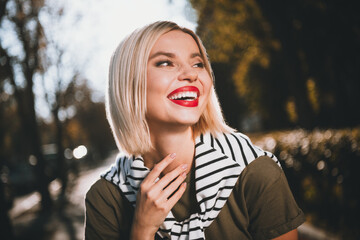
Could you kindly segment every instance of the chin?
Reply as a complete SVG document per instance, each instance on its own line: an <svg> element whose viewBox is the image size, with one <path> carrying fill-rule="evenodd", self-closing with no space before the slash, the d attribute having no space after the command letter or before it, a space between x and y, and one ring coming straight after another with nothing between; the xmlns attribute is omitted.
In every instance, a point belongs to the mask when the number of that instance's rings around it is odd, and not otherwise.
<svg viewBox="0 0 360 240"><path fill-rule="evenodd" d="M199 121L200 117L192 118L188 118L188 117L186 118L179 119L178 118L177 123L181 125L192 126L194 125Z"/></svg>

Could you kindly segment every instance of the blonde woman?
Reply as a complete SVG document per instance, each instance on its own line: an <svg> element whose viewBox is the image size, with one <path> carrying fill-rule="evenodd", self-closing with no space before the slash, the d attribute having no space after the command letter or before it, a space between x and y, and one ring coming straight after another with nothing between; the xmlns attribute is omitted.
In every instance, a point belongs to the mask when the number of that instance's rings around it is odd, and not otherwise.
<svg viewBox="0 0 360 240"><path fill-rule="evenodd" d="M108 119L120 152L114 165L91 187L86 196L86 212L85 239L285 239L297 239L297 228L304 220L303 214L294 200L284 175L275 156L253 145L247 137L227 126L224 121L214 88L214 80L212 70L203 45L195 33L172 22L160 21L137 30L120 43L111 58L106 103Z"/></svg>

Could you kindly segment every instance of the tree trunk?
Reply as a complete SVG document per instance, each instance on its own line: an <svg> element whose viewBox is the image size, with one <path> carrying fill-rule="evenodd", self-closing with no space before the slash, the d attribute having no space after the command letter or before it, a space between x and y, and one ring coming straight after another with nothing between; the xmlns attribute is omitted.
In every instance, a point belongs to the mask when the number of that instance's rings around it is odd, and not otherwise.
<svg viewBox="0 0 360 240"><path fill-rule="evenodd" d="M8 214L8 204L5 197L5 189L2 181L0 179L0 239L9 240L14 239L14 237L12 227ZM2 166L0 163L0 170Z"/></svg>
<svg viewBox="0 0 360 240"><path fill-rule="evenodd" d="M56 128L56 142L58 151L57 154L57 158L58 172L60 180L62 184L61 196L64 200L65 199L65 195L68 183L67 174L67 165L64 156L63 137L63 127L58 117L58 113L59 107L55 107L55 108L53 112L53 117L55 122Z"/></svg>
<svg viewBox="0 0 360 240"><path fill-rule="evenodd" d="M41 195L41 207L43 211L50 211L51 207L52 207L52 203L48 187L49 183L49 180L45 173L45 168L46 164L44 156L41 147L42 145L39 132L38 127L35 110L35 99L34 94L32 90L33 84L32 75L28 75L27 82L28 85L26 89L26 95L27 99L26 103L29 110L27 118L25 124L25 129L24 129L27 134L29 142L31 146L33 153L37 159L37 163L35 169L36 172L38 189Z"/></svg>

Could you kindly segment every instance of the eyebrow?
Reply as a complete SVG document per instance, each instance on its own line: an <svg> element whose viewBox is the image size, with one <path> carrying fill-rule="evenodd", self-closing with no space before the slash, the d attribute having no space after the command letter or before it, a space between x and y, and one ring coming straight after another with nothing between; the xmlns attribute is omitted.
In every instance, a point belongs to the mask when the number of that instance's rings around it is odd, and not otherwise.
<svg viewBox="0 0 360 240"><path fill-rule="evenodd" d="M157 52L150 56L149 59L150 60L158 56L166 56L170 58L175 58L175 54L168 52L158 51L160 52ZM198 57L202 58L201 54L199 53L192 53L190 56L190 58L193 58Z"/></svg>
<svg viewBox="0 0 360 240"><path fill-rule="evenodd" d="M199 53L193 53L192 55L191 53L191 58L200 57L202 59L203 59L202 55Z"/></svg>
<svg viewBox="0 0 360 240"><path fill-rule="evenodd" d="M150 56L149 59L150 60L158 56L162 56L162 55L166 56L170 58L174 58L175 56L175 54L167 52L166 52L161 51L157 52Z"/></svg>

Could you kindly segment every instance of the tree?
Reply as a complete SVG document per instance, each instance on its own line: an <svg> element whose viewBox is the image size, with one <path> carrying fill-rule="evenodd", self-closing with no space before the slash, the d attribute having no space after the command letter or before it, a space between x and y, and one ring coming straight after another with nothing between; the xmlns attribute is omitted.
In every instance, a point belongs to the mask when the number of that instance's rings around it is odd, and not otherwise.
<svg viewBox="0 0 360 240"><path fill-rule="evenodd" d="M333 127L356 126L360 121L360 111L354 111L360 101L359 93L360 87L359 55L360 45L359 36L360 26L359 5L349 1L339 2L334 0L326 1L271 1L256 0L264 15L271 25L273 34L280 41L282 48L278 55L281 66L277 72L293 70L291 79L296 79L295 88L305 89L306 93L300 96L308 101L313 114L312 119L316 125L323 127ZM298 115L303 115L304 111L299 110Z"/></svg>
<svg viewBox="0 0 360 240"><path fill-rule="evenodd" d="M225 112L226 117L236 114L258 115L262 120L263 129L283 128L298 126L305 128L355 126L360 122L360 111L353 111L354 105L360 102L358 91L360 90L358 60L358 52L360 45L358 34L360 28L359 23L358 7L348 2L340 3L333 1L303 1L223 0L221 1L190 1L198 14L198 25L197 32L204 42L213 64L222 66L222 72L227 72L232 81L224 80L218 77L216 82L219 96L226 95L231 87L222 87L226 84L233 84L239 101L244 103L239 110L234 106Z"/></svg>
<svg viewBox="0 0 360 240"><path fill-rule="evenodd" d="M44 47L38 52L42 60L41 71L41 76L45 102L46 102L50 111L50 117L55 126L54 141L57 147L57 158L56 156L57 171L56 175L60 180L62 185L61 192L61 199L65 200L65 194L68 184L68 168L66 160L64 157L64 140L65 136L63 123L60 119L59 116L61 109L65 107L64 93L67 86L73 81L75 81L79 71L77 64L68 60L67 46L63 45L60 40L57 39L59 33L63 31L61 28L63 25L61 21L65 10L61 3L56 3L52 2L52 4L49 3L43 8L42 21L44 25L44 31L46 38L46 47Z"/></svg>
<svg viewBox="0 0 360 240"><path fill-rule="evenodd" d="M14 0L9 0L2 5L5 13L1 20L1 28L7 37L12 37L16 39L15 43L8 43L7 47L3 45L5 39L2 39L0 49L1 49L2 57L6 67L4 70L6 74L1 80L7 83L13 91L13 95L16 100L17 111L21 127L21 133L23 136L23 142L21 151L27 156L32 155L36 158L37 163L35 168L36 172L38 186L37 187L41 195L41 199L42 209L46 211L50 209L52 203L48 188L49 182L45 173L45 160L41 148L41 141L35 109L35 96L33 91L34 83L34 77L39 70L41 63L39 56L39 52L45 39L44 38L42 27L38 17L41 10L44 5L43 1L30 0L26 1Z"/></svg>
<svg viewBox="0 0 360 240"><path fill-rule="evenodd" d="M4 86L4 79L8 77L9 73L8 71L9 67L8 64L9 64L3 56L4 54L4 50L2 47L0 41L0 103L0 174L2 174L5 158L6 160L7 155L5 151L5 146L6 142L5 140L6 136L5 132L6 126L4 117L6 108L8 95L5 95ZM10 220L8 215L8 211L9 207L7 203L4 180L0 179L0 229L1 235L0 235L2 239L13 239L13 233ZM0 24L5 14L5 8L8 1L1 1L0 6Z"/></svg>
<svg viewBox="0 0 360 240"><path fill-rule="evenodd" d="M222 103L233 102L229 106L224 108L225 115L227 119L238 118L238 122L233 126L240 127L240 121L245 122L252 115L251 119L247 121L251 123L254 118L261 117L263 126L268 128L271 124L276 127L289 124L286 120L286 113L285 108L281 106L284 101L283 96L279 93L284 88L281 84L276 82L270 83L270 79L262 79L263 75L257 70L270 68L271 52L276 51L279 47L279 43L272 35L270 26L266 20L262 15L260 10L255 1L236 1L229 0L225 1L190 1L198 13L198 24L197 31L204 43L207 49L214 68L216 79L216 88ZM222 65L221 70L222 74L217 74L217 67ZM232 100L227 101L225 96L233 95ZM248 130L255 127L250 126ZM274 116L278 117L275 121Z"/></svg>
<svg viewBox="0 0 360 240"><path fill-rule="evenodd" d="M67 115L74 115L71 117L67 117L64 121L64 129L66 133L66 141L69 146L76 147L72 144L80 143L88 146L93 155L94 161L93 163L99 163L99 159L104 159L107 155L109 151L116 149L116 146L108 123L106 119L104 102L99 100L95 101L93 96L97 93L90 88L86 79L78 75L67 87L64 91L63 95L64 99L64 107L63 111L67 112ZM91 164L90 160L87 164Z"/></svg>

